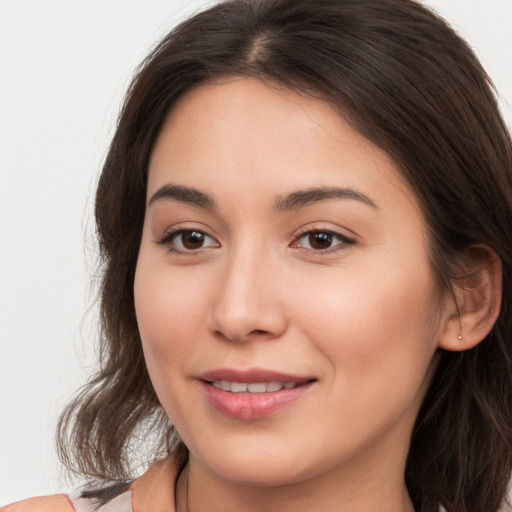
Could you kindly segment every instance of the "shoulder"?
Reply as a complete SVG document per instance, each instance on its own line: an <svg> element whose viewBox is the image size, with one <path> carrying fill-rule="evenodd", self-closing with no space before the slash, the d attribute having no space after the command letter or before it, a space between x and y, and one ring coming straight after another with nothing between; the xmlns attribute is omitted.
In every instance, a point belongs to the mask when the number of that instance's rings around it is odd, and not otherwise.
<svg viewBox="0 0 512 512"><path fill-rule="evenodd" d="M51 496L35 497L8 505L0 509L0 512L133 512L132 505L132 492L128 491L119 495L102 505L93 499L83 498L72 498L63 494Z"/></svg>
<svg viewBox="0 0 512 512"><path fill-rule="evenodd" d="M127 490L110 499L100 507L97 501L92 498L71 498L64 494L32 498L11 504L1 508L0 512L134 512L155 512L161 510L173 512L175 499L174 494L175 483L179 472L179 466L172 456L156 463L145 473L130 484Z"/></svg>
<svg viewBox="0 0 512 512"><path fill-rule="evenodd" d="M31 498L11 504L1 508L1 512L74 512L74 508L71 503L71 502L67 496L63 494L57 494L59 495L37 497Z"/></svg>

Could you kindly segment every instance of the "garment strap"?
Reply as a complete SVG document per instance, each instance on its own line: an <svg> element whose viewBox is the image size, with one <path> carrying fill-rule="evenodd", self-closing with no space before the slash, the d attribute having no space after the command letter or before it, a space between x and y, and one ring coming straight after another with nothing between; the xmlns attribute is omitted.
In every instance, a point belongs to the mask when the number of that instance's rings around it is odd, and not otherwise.
<svg viewBox="0 0 512 512"><path fill-rule="evenodd" d="M74 498L70 497L70 500L76 512L134 512L132 505L132 491L130 490L123 493L98 508L96 500L88 498Z"/></svg>

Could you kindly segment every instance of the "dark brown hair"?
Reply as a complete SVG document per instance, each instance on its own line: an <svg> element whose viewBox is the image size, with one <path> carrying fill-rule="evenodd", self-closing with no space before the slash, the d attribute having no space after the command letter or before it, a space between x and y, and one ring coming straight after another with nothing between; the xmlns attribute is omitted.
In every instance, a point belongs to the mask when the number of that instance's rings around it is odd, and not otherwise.
<svg viewBox="0 0 512 512"><path fill-rule="evenodd" d="M102 265L100 370L64 412L59 427L60 456L70 468L105 483L131 478L130 462L142 434L156 440L146 451L150 460L175 452L187 457L152 388L143 357L134 306L133 283L145 212L148 160L164 119L179 97L201 82L227 76L246 76L280 84L330 102L353 127L391 155L420 202L429 231L430 256L441 282L450 287L461 277L460 258L472 244L488 244L504 264L502 311L489 336L473 350L442 353L439 365L420 412L411 441L405 478L416 511L437 512L441 504L449 512L496 512L504 498L512 467L512 383L511 366L512 320L511 308L512 141L500 116L490 80L466 43L437 15L413 0L231 0L202 11L172 30L143 63L128 92L98 186L95 212Z"/></svg>

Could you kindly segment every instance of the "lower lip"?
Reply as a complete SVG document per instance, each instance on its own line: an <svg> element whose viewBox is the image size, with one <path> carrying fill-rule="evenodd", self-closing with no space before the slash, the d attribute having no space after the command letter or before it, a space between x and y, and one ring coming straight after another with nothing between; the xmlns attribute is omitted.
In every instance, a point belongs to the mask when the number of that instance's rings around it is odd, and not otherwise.
<svg viewBox="0 0 512 512"><path fill-rule="evenodd" d="M211 383L203 382L203 388L208 399L215 409L225 415L231 417L246 420L252 420L267 417L278 411L287 405L301 398L311 387L313 382L308 383L291 389L283 389L279 391L264 393L236 393L225 391L215 387Z"/></svg>

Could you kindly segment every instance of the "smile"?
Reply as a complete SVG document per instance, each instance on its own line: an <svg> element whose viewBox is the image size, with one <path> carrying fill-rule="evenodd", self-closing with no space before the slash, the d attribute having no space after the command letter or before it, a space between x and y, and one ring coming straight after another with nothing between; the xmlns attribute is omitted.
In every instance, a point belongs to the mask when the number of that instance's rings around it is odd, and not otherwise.
<svg viewBox="0 0 512 512"><path fill-rule="evenodd" d="M211 383L215 388L232 393L253 393L251 394L270 393L280 391L283 389L289 390L297 387L304 383L294 382L257 382L253 383L237 382L233 382L225 380L221 380L219 381L214 381Z"/></svg>
<svg viewBox="0 0 512 512"><path fill-rule="evenodd" d="M250 421L272 416L276 412L301 400L318 381L314 376L298 375L293 375L271 370L254 368L245 370L223 368L210 371L200 375L199 380L202 384L204 396L209 404L215 410L225 416L241 420Z"/></svg>

